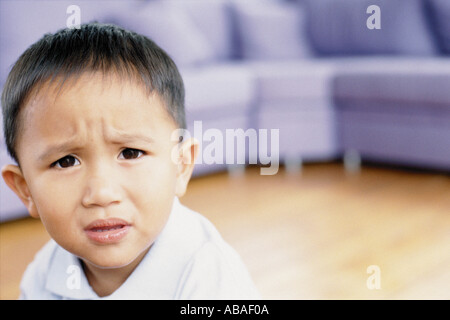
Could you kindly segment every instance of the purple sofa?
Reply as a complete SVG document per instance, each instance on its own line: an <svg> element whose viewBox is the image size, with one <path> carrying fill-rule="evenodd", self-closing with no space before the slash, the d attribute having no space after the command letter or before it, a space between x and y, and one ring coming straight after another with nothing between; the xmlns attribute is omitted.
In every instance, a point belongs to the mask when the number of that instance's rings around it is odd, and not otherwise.
<svg viewBox="0 0 450 320"><path fill-rule="evenodd" d="M422 168L450 171L450 59L405 59L385 59L381 70L378 63L366 63L360 68L343 70L335 78L333 91L337 117L339 140L342 150L357 150L365 160Z"/></svg>
<svg viewBox="0 0 450 320"><path fill-rule="evenodd" d="M362 159L446 171L450 169L450 33L450 7L447 0L217 0L87 1L76 1L81 11L81 23L95 21L118 24L151 37L169 53L180 68L186 87L186 110L188 129L193 132L195 121L201 121L203 131L212 128L225 134L225 129L279 129L279 153L281 162L292 164L339 159L348 152L357 153ZM46 32L52 32L66 26L67 8L74 1L0 1L0 87L4 84L7 73L19 54ZM27 215L25 209L1 180L0 185L0 221ZM381 9L381 30L371 30L366 27L368 5L378 5ZM224 163L199 163L193 174L197 176L231 168ZM0 165L10 162L2 139L0 143ZM204 148L209 141L201 141ZM251 155L245 154L248 163Z"/></svg>

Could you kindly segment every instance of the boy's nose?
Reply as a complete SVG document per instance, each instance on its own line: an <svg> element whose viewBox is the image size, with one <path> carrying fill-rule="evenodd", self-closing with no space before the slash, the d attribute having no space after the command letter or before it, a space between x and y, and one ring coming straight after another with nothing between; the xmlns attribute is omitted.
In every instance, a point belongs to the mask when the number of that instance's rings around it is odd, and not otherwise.
<svg viewBox="0 0 450 320"><path fill-rule="evenodd" d="M97 173L96 175L89 178L85 188L83 196L82 201L83 206L88 207L98 206L103 207L116 203L117 204L121 202L121 195L117 187L117 182L115 182L113 178L104 172L104 174Z"/></svg>

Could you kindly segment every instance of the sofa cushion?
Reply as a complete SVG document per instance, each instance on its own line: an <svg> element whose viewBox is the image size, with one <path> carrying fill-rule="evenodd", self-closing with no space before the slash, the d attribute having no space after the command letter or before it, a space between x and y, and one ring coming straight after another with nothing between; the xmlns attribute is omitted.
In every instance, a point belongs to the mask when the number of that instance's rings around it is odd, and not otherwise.
<svg viewBox="0 0 450 320"><path fill-rule="evenodd" d="M255 84L253 76L247 68L239 65L227 64L218 65L201 68L185 68L180 70L184 81L186 96L185 100L186 116L189 121L211 119L216 119L220 117L235 116L239 114L247 115L253 105L256 94Z"/></svg>
<svg viewBox="0 0 450 320"><path fill-rule="evenodd" d="M450 99L450 60L434 58L436 59L393 59L385 61L373 60L365 64L360 63L342 65L335 81L335 100L341 144L344 149L356 149L366 159L391 163L448 170L450 166Z"/></svg>
<svg viewBox="0 0 450 320"><path fill-rule="evenodd" d="M303 99L323 99L328 100L332 96L331 87L335 72L335 64L331 61L309 60L285 61L249 63L248 65L254 74L257 83L258 93L258 100L262 102L272 102L287 101Z"/></svg>
<svg viewBox="0 0 450 320"><path fill-rule="evenodd" d="M444 58L436 59L390 59L386 60L378 59L369 60L364 64L360 62L355 64L350 63L342 63L336 78L333 90L336 98L342 101L356 100L373 101L396 102L399 104L417 105L423 108L423 106L443 105L450 109L450 61Z"/></svg>
<svg viewBox="0 0 450 320"><path fill-rule="evenodd" d="M306 37L303 11L295 10L297 5L278 1L244 1L234 1L233 10L235 14L240 42L241 57L245 59L265 60L268 59L295 59L309 57L311 54L310 46Z"/></svg>
<svg viewBox="0 0 450 320"><path fill-rule="evenodd" d="M192 22L203 36L208 43L213 53L215 61L229 59L234 55L235 50L233 40L233 23L230 12L230 7L227 0L188 0L163 0L167 5L176 9L174 10L180 9L187 14Z"/></svg>
<svg viewBox="0 0 450 320"><path fill-rule="evenodd" d="M238 150L236 141L229 147L227 146L226 133L227 129L241 129L245 131L249 128L249 120L246 115L235 113L237 114L232 114L227 117L217 117L201 123L194 126L193 121L188 121L187 128L190 133L194 138L198 139L200 143L193 173L193 176L196 176L211 173L225 169L230 165L237 164L238 159L247 158L249 150ZM215 138L210 139L207 133L209 129L213 129L215 133L221 133L224 139L222 147L222 156L211 157L211 147L214 146ZM233 149L234 160L227 163L227 154ZM219 144L215 146L219 148Z"/></svg>
<svg viewBox="0 0 450 320"><path fill-rule="evenodd" d="M153 1L131 6L127 10L126 14L122 13L114 18L117 23L126 28L149 37L168 53L178 66L195 65L206 63L214 58L214 52L207 40L188 15L180 6L175 6L168 2L160 1Z"/></svg>
<svg viewBox="0 0 450 320"><path fill-rule="evenodd" d="M366 109L371 109L373 112L355 112L350 101L346 107L338 113L341 144L344 150L356 149L366 159L403 165L410 165L415 167L445 170L450 170L450 130L449 121L450 113L437 115L430 117L430 110L423 108L413 113L403 112L380 113L376 112L384 104L380 102L367 102ZM393 110L399 106L391 102L390 106ZM361 104L353 106L361 110Z"/></svg>
<svg viewBox="0 0 450 320"><path fill-rule="evenodd" d="M312 44L318 54L327 55L353 55L386 54L430 55L436 53L437 49L427 23L422 0L337 0L305 0L309 19L308 30ZM371 14L365 13L370 5L379 5L381 12L381 29L369 29L366 24Z"/></svg>
<svg viewBox="0 0 450 320"><path fill-rule="evenodd" d="M427 2L430 15L430 20L432 24L440 46L444 54L450 54L450 1L446 0L428 0Z"/></svg>
<svg viewBox="0 0 450 320"><path fill-rule="evenodd" d="M287 102L270 102L261 106L261 111L258 115L257 125L258 129L279 129L279 154L282 161L290 158L301 157L304 161L319 160L325 160L336 156L338 148L336 138L334 111L330 105L324 105L320 103L315 104L311 101L293 101Z"/></svg>

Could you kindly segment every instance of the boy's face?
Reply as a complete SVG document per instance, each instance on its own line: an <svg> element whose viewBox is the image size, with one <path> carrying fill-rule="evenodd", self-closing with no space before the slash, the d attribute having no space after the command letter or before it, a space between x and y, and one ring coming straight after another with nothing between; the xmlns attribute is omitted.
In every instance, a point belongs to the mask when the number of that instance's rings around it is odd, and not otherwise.
<svg viewBox="0 0 450 320"><path fill-rule="evenodd" d="M59 93L56 85L44 86L36 96L32 95L24 107L21 119L23 128L18 137L17 150L21 167L9 166L3 169L3 176L8 184L21 198L32 216L40 218L53 239L64 248L91 264L100 267L110 268L125 266L134 261L146 251L156 238L166 223L175 196L183 195L192 170L192 165L178 165L172 159L172 152L177 143L171 140L171 134L177 128L158 96L154 93L149 97L141 86L131 81L121 80L111 74L107 82L100 74L83 74L78 80L67 82Z"/></svg>

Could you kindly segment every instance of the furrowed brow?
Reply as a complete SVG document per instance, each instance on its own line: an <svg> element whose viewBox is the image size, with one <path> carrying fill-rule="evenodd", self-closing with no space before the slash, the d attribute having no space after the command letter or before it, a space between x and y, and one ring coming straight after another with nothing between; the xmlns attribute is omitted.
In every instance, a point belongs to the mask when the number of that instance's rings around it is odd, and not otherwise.
<svg viewBox="0 0 450 320"><path fill-rule="evenodd" d="M74 150L74 145L72 141L69 141L58 144L52 145L46 148L45 151L40 154L38 158L39 161L44 161L51 157L53 155L66 153Z"/></svg>

